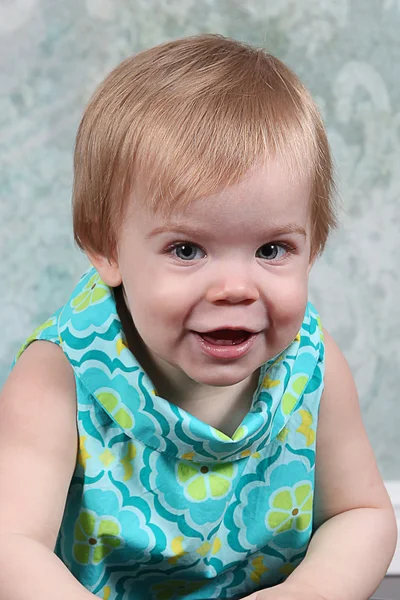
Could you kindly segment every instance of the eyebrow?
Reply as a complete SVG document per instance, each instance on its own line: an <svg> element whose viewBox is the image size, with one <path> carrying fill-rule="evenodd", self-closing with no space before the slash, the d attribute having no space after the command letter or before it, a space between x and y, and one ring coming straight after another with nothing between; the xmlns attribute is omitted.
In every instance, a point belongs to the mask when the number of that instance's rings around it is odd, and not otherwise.
<svg viewBox="0 0 400 600"><path fill-rule="evenodd" d="M158 235L165 233L169 233L184 234L190 236L203 236L210 235L209 230L204 229L200 227L195 227L187 226L183 224L179 223L167 223L162 226L157 227L152 230L146 235L146 239L149 239Z"/></svg>
<svg viewBox="0 0 400 600"><path fill-rule="evenodd" d="M181 223L167 223L162 226L157 227L150 231L145 237L149 239L161 234L168 233L184 234L190 237L202 236L205 237L210 235L210 231L199 227L195 227L187 226ZM288 224L276 226L271 228L271 231L264 233L268 237L281 236L287 234L296 234L307 238L307 234L304 228L295 224L290 223Z"/></svg>
<svg viewBox="0 0 400 600"><path fill-rule="evenodd" d="M295 224L289 224L277 226L272 228L270 235L274 236L279 235L277 236L288 234L297 234L307 238L307 234L304 228Z"/></svg>

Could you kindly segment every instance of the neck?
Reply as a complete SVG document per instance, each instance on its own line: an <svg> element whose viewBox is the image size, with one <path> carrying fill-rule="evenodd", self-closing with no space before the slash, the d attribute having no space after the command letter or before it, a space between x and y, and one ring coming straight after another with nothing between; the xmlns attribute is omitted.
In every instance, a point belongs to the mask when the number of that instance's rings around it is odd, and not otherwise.
<svg viewBox="0 0 400 600"><path fill-rule="evenodd" d="M193 415L199 419L231 437L239 426L250 409L253 396L258 384L259 374L259 369L250 377L236 384L225 387L219 387L209 386L192 380L184 373L176 369L157 357L152 357L154 367L153 378L158 394Z"/></svg>
<svg viewBox="0 0 400 600"><path fill-rule="evenodd" d="M236 384L225 387L213 387L192 380L183 372L172 366L149 350L139 335L135 327L131 316L124 300L122 287L114 289L117 309L127 341L129 348L153 383L158 395L195 416L197 418L231 437L249 411L254 393L257 388L259 376L259 369L252 376Z"/></svg>

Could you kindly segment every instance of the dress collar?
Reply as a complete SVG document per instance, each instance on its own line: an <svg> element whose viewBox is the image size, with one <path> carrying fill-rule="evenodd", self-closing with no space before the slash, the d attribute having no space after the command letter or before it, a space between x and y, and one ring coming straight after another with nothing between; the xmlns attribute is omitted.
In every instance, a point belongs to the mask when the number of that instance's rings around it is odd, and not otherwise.
<svg viewBox="0 0 400 600"><path fill-rule="evenodd" d="M231 438L177 406L158 396L150 379L127 346L112 289L103 282L95 269L91 267L82 277L60 314L58 326L62 347L80 381L107 413L113 422L129 436L158 451L189 460L205 462L235 460L260 450L280 433L299 403L311 379L318 369L322 380L323 351L323 338L318 316L311 304L307 306L301 330L291 344L277 357L262 366L258 385L249 411Z"/></svg>

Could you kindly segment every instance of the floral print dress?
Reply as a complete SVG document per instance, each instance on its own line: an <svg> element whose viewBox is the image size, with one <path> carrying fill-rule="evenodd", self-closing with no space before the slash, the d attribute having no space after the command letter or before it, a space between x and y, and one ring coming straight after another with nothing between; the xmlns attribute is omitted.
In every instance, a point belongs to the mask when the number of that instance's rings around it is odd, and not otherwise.
<svg viewBox="0 0 400 600"><path fill-rule="evenodd" d="M79 434L78 462L70 486L56 549L57 554L77 579L95 595L106 600L235 599L284 581L305 555L312 532L316 427L324 374L324 344L319 318L312 305L308 303L300 333L285 351L262 367L258 386L248 413L231 438L157 395L151 381L127 347L112 290L106 286L93 267L82 277L65 306L30 336L16 357L34 340L45 339L60 345L74 370L77 394L77 423Z"/></svg>

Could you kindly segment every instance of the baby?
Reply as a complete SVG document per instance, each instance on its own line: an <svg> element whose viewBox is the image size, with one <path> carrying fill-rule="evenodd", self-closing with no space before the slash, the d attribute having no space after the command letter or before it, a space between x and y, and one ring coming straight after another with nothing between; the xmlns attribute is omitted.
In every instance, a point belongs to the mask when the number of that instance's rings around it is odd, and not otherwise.
<svg viewBox="0 0 400 600"><path fill-rule="evenodd" d="M21 349L2 394L0 428L0 600L103 600L237 599L250 596L262 600L366 600L384 576L396 544L394 515L363 426L353 380L342 354L330 336L322 330L317 311L308 301L308 274L335 223L332 166L325 131L313 100L295 75L277 59L262 51L217 35L204 35L165 43L126 60L105 79L87 107L77 135L73 205L75 239L92 263L64 306L34 332Z"/></svg>

